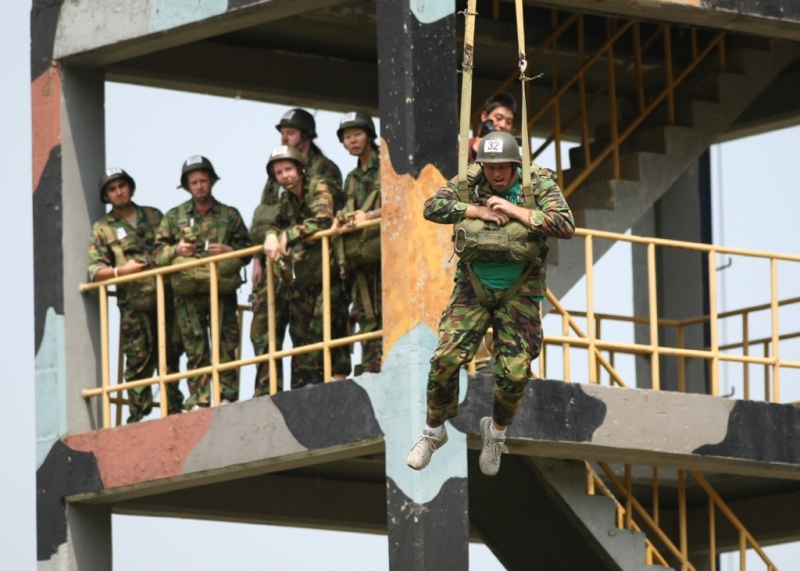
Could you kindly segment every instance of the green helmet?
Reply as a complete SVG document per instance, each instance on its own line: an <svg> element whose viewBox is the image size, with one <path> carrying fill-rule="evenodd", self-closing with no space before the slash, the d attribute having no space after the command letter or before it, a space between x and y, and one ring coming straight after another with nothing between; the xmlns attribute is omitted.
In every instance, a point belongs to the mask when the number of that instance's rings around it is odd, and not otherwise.
<svg viewBox="0 0 800 571"><path fill-rule="evenodd" d="M476 157L476 162L481 163L501 163L510 162L521 164L521 158L519 145L514 136L509 133L500 131L494 131L485 136L480 142Z"/></svg>
<svg viewBox="0 0 800 571"><path fill-rule="evenodd" d="M220 178L217 174L210 160L203 156L196 155L189 158L183 163L181 174L181 184L176 188L182 188L188 191L188 186L186 176L188 173L196 170L203 170L208 171L213 183L216 183Z"/></svg>
<svg viewBox="0 0 800 571"><path fill-rule="evenodd" d="M111 167L106 169L100 178L99 185L100 198L103 203L107 203L109 202L106 196L105 189L106 185L113 180L120 179L125 179L130 187L131 189L131 197L134 194L136 187L135 181L127 172L120 168L115 167Z"/></svg>
<svg viewBox="0 0 800 571"><path fill-rule="evenodd" d="M302 155L294 146L282 145L272 151L268 160L266 167L267 172L270 177L274 177L272 166L273 163L282 160L292 160L297 164L299 171L298 175L302 176L305 170L304 161Z"/></svg>
<svg viewBox="0 0 800 571"><path fill-rule="evenodd" d="M340 124L337 133L340 142L343 142L343 134L345 129L355 127L365 129L370 140L374 140L377 136L373 119L370 115L362 111L353 111L345 114L340 121Z"/></svg>
<svg viewBox="0 0 800 571"><path fill-rule="evenodd" d="M275 127L280 133L281 127L294 127L306 133L310 139L315 139L317 135L315 130L316 126L314 117L306 110L298 108L294 108L286 112Z"/></svg>

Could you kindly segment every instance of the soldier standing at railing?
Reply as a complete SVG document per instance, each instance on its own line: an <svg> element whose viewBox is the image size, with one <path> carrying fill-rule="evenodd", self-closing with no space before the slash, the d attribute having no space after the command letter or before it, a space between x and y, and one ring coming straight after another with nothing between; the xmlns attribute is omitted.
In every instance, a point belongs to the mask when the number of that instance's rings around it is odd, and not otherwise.
<svg viewBox="0 0 800 571"><path fill-rule="evenodd" d="M376 144L377 133L372 119L366 112L356 111L344 114L337 131L337 136L351 155L358 157L358 164L347 176L345 183L346 200L345 209L338 212L332 230L338 234L341 228L381 217L380 170L379 150ZM353 304L352 315L359 325L359 333L367 333L382 329L382 290L380 244L380 227L373 227L334 238L334 246L340 271L346 273L348 287ZM382 349L382 338L362 342L362 355L361 364L356 366L356 375L366 372L377 373L381 371Z"/></svg>
<svg viewBox="0 0 800 571"><path fill-rule="evenodd" d="M89 247L89 281L101 281L140 272L154 265L151 256L155 248L156 232L164 215L156 208L139 206L131 200L136 188L135 180L123 170L109 167L101 177L99 186L101 202L112 204L112 210L93 225ZM117 302L120 312L122 345L126 361L124 376L126 382L152 377L158 366L157 324L155 278L150 278L117 287ZM177 373L182 347L175 325L174 306L169 298L166 305L167 373ZM128 423L138 422L152 412L153 400L151 386L128 389L129 412ZM183 396L176 382L168 385L168 414L183 412Z"/></svg>
<svg viewBox="0 0 800 571"><path fill-rule="evenodd" d="M192 194L191 199L168 212L162 221L156 239L156 258L159 265L180 264L188 259L201 258L247 248L251 245L248 231L237 209L220 203L212 196L212 189L219 179L210 161L201 155L188 158L182 166L180 187ZM211 365L208 329L210 325L209 266L206 265L170 274L181 335L188 360L187 371ZM218 266L218 280L220 325L219 340L220 365L234 360L240 336L237 315L237 290L242 282L240 275L241 268L249 262L249 256L220 262ZM189 410L210 406L209 374L187 379L191 395L185 406ZM233 402L239 399L238 369L220 372L222 403Z"/></svg>
<svg viewBox="0 0 800 571"><path fill-rule="evenodd" d="M279 268L289 296L290 319L289 330L294 348L323 341L324 301L322 279L322 241L299 242L318 231L330 228L333 222L334 200L325 178L317 175L311 177L305 173L301 154L291 146L280 146L271 153L267 166L268 173L287 190L280 197L280 208L267 234L264 245L264 254L274 261L280 253ZM292 387L294 389L323 382L323 351L315 351L292 357ZM336 271L332 271L329 303L332 338L343 337L347 334L347 305L341 303L344 286ZM349 347L339 347L331 350L333 380L344 380L351 370Z"/></svg>
<svg viewBox="0 0 800 571"><path fill-rule="evenodd" d="M531 187L526 189L519 184L522 173L519 145L510 133L493 132L481 140L476 163L467 168L468 184L460 188L458 177L450 181L425 202L424 215L428 221L455 225L455 249L460 257L454 290L439 325L438 346L432 358L427 387L427 425L409 454L406 464L419 471L427 466L434 451L448 442L444 422L458 414L458 378L461 367L472 359L488 328L493 326L495 363L492 369L495 379L492 416L480 419L482 448L479 467L485 475L495 475L499 468L501 453L507 452L504 442L506 429L519 409L527 385L532 376L531 364L541 351L543 339L539 306L545 295L545 265L548 237L571 239L575 229L572 214L550 170L531 165ZM499 248L501 234L506 237L505 247Z"/></svg>
<svg viewBox="0 0 800 571"><path fill-rule="evenodd" d="M303 159L303 167L308 176L322 176L333 196L335 208L340 209L344 202L342 191L342 176L338 167L324 155L314 141L317 136L315 119L310 113L302 109L296 108L286 112L275 126L281 136L281 144L291 146L298 150ZM266 282L264 278L263 254L254 256L252 280L254 291L250 337L256 357L268 352L268 326ZM254 245L263 245L266 231L273 222L278 209L281 186L273 176L269 176L262 193L260 205L256 210L251 227L251 235ZM275 305L277 350L281 349L289 317L289 301L290 295L280 278L276 284ZM255 396L269 395L269 373L268 362L264 362L257 369ZM279 363L277 369L278 391L282 390L282 368ZM339 351L335 354L341 361L343 352ZM339 368L344 368L345 362L341 362ZM339 302L346 304L346 299Z"/></svg>

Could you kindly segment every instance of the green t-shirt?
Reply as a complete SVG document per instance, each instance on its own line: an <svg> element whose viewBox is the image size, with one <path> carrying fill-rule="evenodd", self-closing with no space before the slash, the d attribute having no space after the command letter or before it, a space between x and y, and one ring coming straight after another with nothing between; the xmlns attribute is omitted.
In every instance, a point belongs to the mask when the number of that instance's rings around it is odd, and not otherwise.
<svg viewBox="0 0 800 571"><path fill-rule="evenodd" d="M491 261L487 262L473 262L472 267L482 284L494 289L504 290L509 288L523 272L527 268L528 263L517 263L506 261ZM503 193L497 193L497 195L515 205L519 205L523 203L521 194L520 177L518 176L517 181L508 190ZM517 170L521 175L521 169Z"/></svg>

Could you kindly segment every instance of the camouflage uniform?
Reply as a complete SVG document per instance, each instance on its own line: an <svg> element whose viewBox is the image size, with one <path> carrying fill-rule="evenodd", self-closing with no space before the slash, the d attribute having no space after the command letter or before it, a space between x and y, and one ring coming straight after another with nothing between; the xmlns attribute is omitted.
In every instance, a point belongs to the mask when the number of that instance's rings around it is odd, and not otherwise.
<svg viewBox="0 0 800 571"><path fill-rule="evenodd" d="M459 263L455 287L440 323L437 348L432 358L427 388L427 425L434 427L457 415L458 391L458 375L461 366L472 359L488 327L493 327L496 362L492 370L496 380L493 398L493 418L500 425L509 426L521 403L525 388L532 377L531 363L540 353L543 341L539 305L546 292L544 264L534 266L518 291L507 303L491 312L481 305L469 279L465 264ZM537 209L531 211L532 233L541 237L570 238L574 232L574 223L571 212L556 183L552 172L534 165L532 173ZM425 202L424 215L426 219L437 223L452 224L459 222L468 205L458 200L457 179L453 179ZM474 204L485 206L487 199L495 193L481 174L478 181L470 179L470 190L477 185L479 198L473 200ZM505 291L491 288L482 283L483 289L490 303L496 303Z"/></svg>
<svg viewBox="0 0 800 571"><path fill-rule="evenodd" d="M266 277L258 287L254 288L255 298L253 305L253 316L251 324L250 337L256 357L269 352L268 333L268 299ZM322 155L318 148L312 143L305 166L307 177L323 177L329 189L336 196L342 197L342 177L339 168L329 159ZM276 340L276 350L281 350L285 332L290 320L290 303L291 293L280 279L276 279L275 296ZM269 362L258 365L255 384L255 396L269 395ZM275 179L269 177L262 191L261 204L278 204L281 187ZM280 363L276 363L278 391L282 390L283 369ZM264 256L262 252L256 256L264 263ZM334 204L340 204L334 197Z"/></svg>
<svg viewBox="0 0 800 571"><path fill-rule="evenodd" d="M349 273L347 286L354 304L359 326L359 333L367 333L382 329L382 288L381 265L365 267ZM378 152L374 149L365 171L361 169L360 163L349 173L345 182L347 205L345 212L359 210L376 187L378 187L378 197L369 210L381 208L380 189L380 162ZM382 338L362 342L362 363L356 367L356 375L366 372L377 373L381 371L382 351ZM363 274L364 282L367 286L374 316L372 321L368 320L358 282L357 273Z"/></svg>
<svg viewBox="0 0 800 571"><path fill-rule="evenodd" d="M280 197L280 210L268 234L279 236L284 230L287 235L287 247L291 248L304 238L332 226L334 202L326 180L317 176L303 178L303 199L288 191L283 192ZM323 305L322 284L301 288L286 282L286 290L289 300L289 330L294 348L323 341ZM291 385L293 389L312 384L323 382L323 354L321 350L294 356L291 363L292 373ZM336 277L336 272L331 273L331 323L332 339L347 336L348 315L343 283ZM351 369L349 346L332 349L332 373L337 374L349 374Z"/></svg>
<svg viewBox="0 0 800 571"><path fill-rule="evenodd" d="M188 209L190 225L198 242L218 243L222 209L227 209L228 227L224 243L238 251L251 246L247 228L237 209L223 204L215 200L210 208L203 214L196 209L191 198L181 206L171 209L162 220L156 239L156 260L159 265L170 265L176 257L175 249L182 236L179 222L179 208ZM179 328L188 359L187 371L211 365L208 329L210 325L210 300L208 295L181 295L176 292L174 296ZM220 319L220 364L235 360L239 341L239 330L237 312L237 294L233 293L219 295ZM204 406L210 405L210 374L191 378L187 381L191 395L184 405L189 410L195 405ZM221 397L232 402L238 400L239 387L238 370L220 372ZM250 261L248 256L241 260L245 265ZM202 252L199 257L208 257L207 252Z"/></svg>
<svg viewBox="0 0 800 571"><path fill-rule="evenodd" d="M99 269L122 266L125 261L117 260L108 237L101 227L104 220L118 240L127 261L132 258L148 262L155 247L156 227L151 226L151 218L155 223L163 218L162 213L155 208L135 206L136 210L136 223L135 228L113 210L93 225L89 247L89 280L93 281ZM117 286L117 303L120 311L121 329L121 341L126 361L124 376L126 382L152 377L158 367L157 314L156 310L145 312L134 309L128 302L125 286ZM175 312L172 300L168 299L166 306L167 372L172 373L179 371L179 361L182 349L175 322ZM151 413L153 404L152 390L150 386L128 390L129 414L128 423L136 422ZM183 396L177 382L168 385L168 410L170 414L183 411Z"/></svg>

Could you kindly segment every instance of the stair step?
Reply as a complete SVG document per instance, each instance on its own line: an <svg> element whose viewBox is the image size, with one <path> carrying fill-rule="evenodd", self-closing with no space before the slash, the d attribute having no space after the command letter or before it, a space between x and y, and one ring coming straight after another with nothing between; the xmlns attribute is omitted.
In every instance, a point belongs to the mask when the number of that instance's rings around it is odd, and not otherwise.
<svg viewBox="0 0 800 571"><path fill-rule="evenodd" d="M611 155L602 161L598 167L583 181L582 186L591 184L597 182L601 182L618 179L635 181L640 179L640 166L638 153L620 155L620 177L614 177L614 169L613 156ZM564 171L562 177L564 189L583 172L585 168L571 168Z"/></svg>
<svg viewBox="0 0 800 571"><path fill-rule="evenodd" d="M663 127L655 127L642 130L637 129L621 144L620 151L624 154L639 151L658 153L667 153L667 144ZM586 164L583 145L569 149L570 168L583 168ZM597 139L589 145L591 157L595 157L607 147L610 142L610 136L607 138ZM604 134L607 128L610 132L610 127L606 122L601 129L599 125L597 131Z"/></svg>

